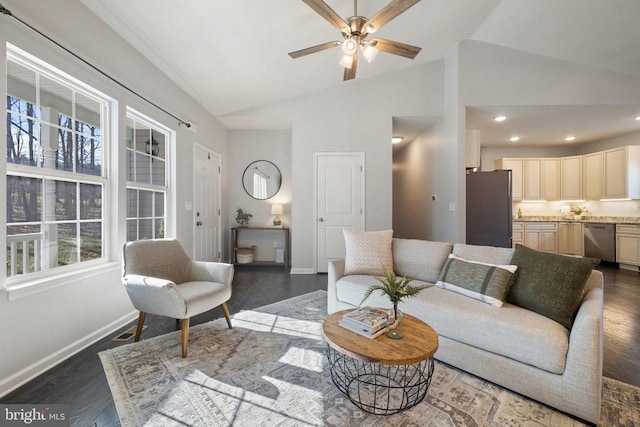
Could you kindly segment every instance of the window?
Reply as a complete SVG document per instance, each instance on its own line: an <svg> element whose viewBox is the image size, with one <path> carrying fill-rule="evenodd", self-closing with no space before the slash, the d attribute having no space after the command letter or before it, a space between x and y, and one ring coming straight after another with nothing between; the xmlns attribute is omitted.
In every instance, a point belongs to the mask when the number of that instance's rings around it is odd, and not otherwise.
<svg viewBox="0 0 640 427"><path fill-rule="evenodd" d="M108 128L109 99L86 85L12 46L7 46L6 152L7 258L6 264L8 283L27 277L34 277L44 271L67 268L105 260L105 196L109 187L105 170L106 148L104 130Z"/></svg>
<svg viewBox="0 0 640 427"><path fill-rule="evenodd" d="M127 109L126 150L127 180L127 241L156 238L162 238L166 236L168 183L167 162L167 151L172 134L170 130L131 109Z"/></svg>

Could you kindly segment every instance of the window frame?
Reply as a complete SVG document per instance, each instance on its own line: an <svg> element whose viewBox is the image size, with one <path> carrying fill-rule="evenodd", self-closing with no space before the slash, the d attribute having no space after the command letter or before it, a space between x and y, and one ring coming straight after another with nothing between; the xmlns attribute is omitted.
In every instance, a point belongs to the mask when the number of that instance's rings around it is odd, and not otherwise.
<svg viewBox="0 0 640 427"><path fill-rule="evenodd" d="M116 221L110 218L112 194L117 185L111 173L113 111L117 111L117 102L111 97L54 66L7 42L6 47L6 60L34 72L37 76L35 85L36 101L34 105L38 110L42 108L40 104L40 80L42 76L70 90L72 94L72 118L84 125L89 124L79 118L76 112L76 98L78 94L98 104L100 116L101 169L98 175L47 167L39 160L36 165L9 163L4 158L5 177L2 182L5 201L7 197L7 175L22 176L41 179L43 187L48 180L53 181L74 182L78 189L82 184L100 185L102 190L100 219L91 220L101 222L101 257L85 261L79 260L71 264L10 276L5 267L0 276L0 290L7 290L11 296L11 292L24 296L30 295L71 282L73 276L80 272L87 275L113 268L110 258L113 237L109 230ZM73 148L73 170L77 167L77 135L87 135L78 130L74 129L65 129L72 132ZM48 126L59 127L59 114L67 114L59 111L56 119L45 120L40 114L33 114L39 126L43 123ZM76 216L74 220L62 221L67 223L72 222L77 225L76 237L80 237L80 224L87 222L78 215L80 206L76 205ZM38 222L41 226L41 233L44 233L45 225L60 222L46 219L44 213ZM6 86L5 97L12 96L30 102L10 93ZM4 226L6 233L10 224L5 216ZM6 68L3 78L7 84L9 74ZM3 251L5 263L9 261L9 253ZM81 241L76 241L76 250L81 251ZM8 112L5 107L5 124ZM5 239L5 247L9 243Z"/></svg>
<svg viewBox="0 0 640 427"><path fill-rule="evenodd" d="M138 193L137 201L136 216L129 216L129 190L145 191L152 192L154 201L152 209L152 216L142 218L145 219L151 219L154 223L157 218L163 218L164 222L164 235L160 238L168 238L173 236L173 189L172 168L171 161L172 161L176 137L175 131L129 106L127 106L125 115L126 129L130 119L147 127L152 131L162 133L165 138L165 154L163 160L165 165L164 170L164 185L129 180L129 178L125 172L125 196L126 200L125 205L125 241L130 241L128 237L129 229L129 221L135 219L140 222L140 199ZM164 215L161 217L155 215L155 193L164 193ZM128 134L125 130L124 144L125 156L125 168L129 167L126 158L130 152L137 153L141 152L129 147L127 141ZM138 241L140 238L140 228L138 221L137 232ZM157 237L155 234L155 227L152 227L153 237ZM148 153L141 153L152 158L154 157Z"/></svg>

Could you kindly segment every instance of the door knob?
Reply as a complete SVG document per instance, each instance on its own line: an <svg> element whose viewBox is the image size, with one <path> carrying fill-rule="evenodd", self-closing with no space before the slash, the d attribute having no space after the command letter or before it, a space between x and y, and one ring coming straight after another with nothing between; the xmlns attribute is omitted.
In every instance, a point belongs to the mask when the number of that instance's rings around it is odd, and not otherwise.
<svg viewBox="0 0 640 427"><path fill-rule="evenodd" d="M319 222L323 222L324 220L321 216L318 220Z"/></svg>
<svg viewBox="0 0 640 427"><path fill-rule="evenodd" d="M197 221L196 224L196 226L201 226L203 225L202 221Z"/></svg>

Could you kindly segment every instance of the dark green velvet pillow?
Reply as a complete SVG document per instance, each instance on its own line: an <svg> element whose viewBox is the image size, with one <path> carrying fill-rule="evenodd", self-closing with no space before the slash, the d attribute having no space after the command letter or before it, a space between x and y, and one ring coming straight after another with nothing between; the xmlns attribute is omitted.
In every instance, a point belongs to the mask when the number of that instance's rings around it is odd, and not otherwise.
<svg viewBox="0 0 640 427"><path fill-rule="evenodd" d="M518 266L517 274L515 282L510 288L506 300L510 303L538 313L558 322L570 330L582 299L584 287L592 269L599 264L600 260L592 258L575 257L542 252L518 244L510 263Z"/></svg>

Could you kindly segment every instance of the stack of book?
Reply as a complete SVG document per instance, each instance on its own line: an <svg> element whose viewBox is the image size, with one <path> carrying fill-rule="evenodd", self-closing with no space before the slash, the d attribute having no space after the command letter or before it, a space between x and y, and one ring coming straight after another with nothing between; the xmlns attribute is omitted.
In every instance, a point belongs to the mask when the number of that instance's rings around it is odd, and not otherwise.
<svg viewBox="0 0 640 427"><path fill-rule="evenodd" d="M383 333L387 327L386 314L387 310L381 308L377 308L365 306L351 311L346 314L340 319L339 324L342 327L358 334L370 338L375 338Z"/></svg>

